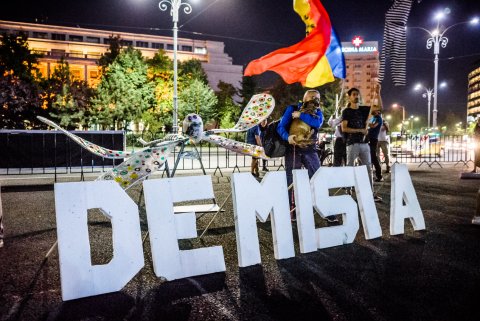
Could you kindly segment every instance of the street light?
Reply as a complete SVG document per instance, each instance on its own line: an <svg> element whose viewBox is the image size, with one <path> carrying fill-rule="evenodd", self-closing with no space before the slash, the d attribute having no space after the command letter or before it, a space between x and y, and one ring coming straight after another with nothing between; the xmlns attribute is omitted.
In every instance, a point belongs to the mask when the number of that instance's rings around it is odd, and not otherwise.
<svg viewBox="0 0 480 321"><path fill-rule="evenodd" d="M414 122L418 122L419 121L419 117L417 117L413 115L412 114L409 118L410 128L410 133L413 134L413 128Z"/></svg>
<svg viewBox="0 0 480 321"><path fill-rule="evenodd" d="M184 6L183 10L185 14L189 14L193 11L191 5L184 0L161 0L159 3L160 10L165 11L168 9L168 5L170 5L170 14L172 17L173 24L174 52L173 56L174 72L174 82L173 105L173 126L172 130L174 134L178 133L178 105L177 82L177 76L178 70L177 63L178 29L177 25L179 18L179 9Z"/></svg>
<svg viewBox="0 0 480 321"><path fill-rule="evenodd" d="M427 98L428 110L428 121L427 125L429 129L430 127L431 105L431 99L433 95L434 97L434 89L425 87L420 83L418 83L414 88L415 91L422 90L423 88L424 92L422 95L423 98ZM443 81L440 85L440 88L442 88L446 87L446 83L444 82Z"/></svg>
<svg viewBox="0 0 480 321"><path fill-rule="evenodd" d="M410 27L413 29L420 29L426 32L431 37L427 39L426 48L430 50L433 46L434 56L434 73L433 104L433 119L432 126L435 127L437 126L437 105L438 99L437 95L438 83L438 64L439 58L438 58L440 47L445 48L448 42L448 38L444 36L447 31L456 26L464 24L470 24L475 25L479 23L479 18L473 18L473 20L456 23L447 27L442 31L441 30L440 22L446 15L450 13L450 9L447 8L442 11L437 13L434 18L437 22L436 28L432 31L425 28L419 27Z"/></svg>
<svg viewBox="0 0 480 321"><path fill-rule="evenodd" d="M402 108L402 124L401 133L402 135L404 131L405 115L405 107L400 105L396 103L395 102L392 106L392 108Z"/></svg>

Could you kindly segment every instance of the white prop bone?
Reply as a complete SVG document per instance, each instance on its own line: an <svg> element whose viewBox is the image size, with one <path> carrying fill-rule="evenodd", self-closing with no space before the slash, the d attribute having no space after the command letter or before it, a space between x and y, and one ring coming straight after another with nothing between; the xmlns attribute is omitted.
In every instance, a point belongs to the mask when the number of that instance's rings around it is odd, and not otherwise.
<svg viewBox="0 0 480 321"><path fill-rule="evenodd" d="M426 228L423 214L410 176L406 164L395 164L392 166L391 187L391 202L390 211L391 215L390 220L390 235L404 234L404 227L405 219L409 219L413 226L414 230L423 230Z"/></svg>
<svg viewBox="0 0 480 321"><path fill-rule="evenodd" d="M275 259L280 259L289 258L294 256L293 238L290 219L287 186L285 172L270 172L266 174L261 183L257 182L250 173L233 173L232 178L233 206L234 210L239 267L244 267L256 264L261 263L256 217L262 222L266 222L267 218L271 213L271 221L274 252Z"/></svg>
<svg viewBox="0 0 480 321"><path fill-rule="evenodd" d="M126 285L144 265L143 253L138 208L130 197L115 183L111 181L60 183L55 184L55 201L57 225L58 248L59 254L62 297L64 301L118 291ZM113 245L113 258L107 265L91 265L91 259L87 218L88 220L88 209L99 208L111 220Z"/></svg>
<svg viewBox="0 0 480 321"><path fill-rule="evenodd" d="M210 199L214 197L211 176L195 176L193 177L186 177L150 180L143 182L146 206L154 270L156 275L171 280L193 276L225 271L225 264L222 247L218 246L189 250L179 250L178 239L197 237L195 213L174 214L173 206L174 202Z"/></svg>

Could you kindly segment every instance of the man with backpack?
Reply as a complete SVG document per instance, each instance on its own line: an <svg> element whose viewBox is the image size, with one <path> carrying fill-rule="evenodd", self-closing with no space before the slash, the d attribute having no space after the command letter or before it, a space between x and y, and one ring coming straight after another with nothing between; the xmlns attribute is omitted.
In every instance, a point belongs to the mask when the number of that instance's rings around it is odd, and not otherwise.
<svg viewBox="0 0 480 321"><path fill-rule="evenodd" d="M323 114L320 108L320 93L316 90L307 90L304 95L303 101L295 105L291 105L287 107L277 127L277 131L281 138L288 143L285 153L285 163L287 182L289 187L293 181L292 169L299 169L303 166L307 169L310 179L320 167L320 161L317 153L315 149L315 143L317 140L318 131L323 123ZM299 134L295 134L297 124L303 126L307 125L310 129L307 139L310 143L305 143L305 139L300 140ZM289 201L292 209L294 206L293 189L289 189ZM295 212L292 210L292 220L296 220Z"/></svg>

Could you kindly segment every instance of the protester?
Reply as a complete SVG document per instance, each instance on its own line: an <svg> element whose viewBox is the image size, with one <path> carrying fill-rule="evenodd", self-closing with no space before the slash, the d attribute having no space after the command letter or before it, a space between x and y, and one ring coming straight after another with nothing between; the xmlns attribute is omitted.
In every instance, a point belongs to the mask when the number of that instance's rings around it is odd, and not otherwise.
<svg viewBox="0 0 480 321"><path fill-rule="evenodd" d="M299 169L303 166L307 169L310 179L320 167L320 161L314 144L317 140L318 132L323 123L323 114L320 107L320 93L316 90L307 90L304 95L303 99L303 103L301 102L296 105L291 105L287 107L276 130L284 141L288 141L288 145L285 156L285 162L287 181L289 187L293 181L292 169ZM297 127L307 127L308 133L307 137L300 135ZM289 189L289 199L292 210L294 207L293 189ZM295 212L292 211L292 220L296 220Z"/></svg>
<svg viewBox="0 0 480 321"><path fill-rule="evenodd" d="M370 106L359 106L360 93L357 88L352 88L347 91L349 103L342 113L342 123L341 127L345 137L347 154L347 166L354 166L354 162L357 157L360 159L362 165L366 165L369 179L373 190L371 167L371 160L370 149L366 141L366 136L368 133L366 126L366 122L369 116L370 110ZM374 198L375 201L381 201L380 197L375 195Z"/></svg>
<svg viewBox="0 0 480 321"><path fill-rule="evenodd" d="M341 116L335 117L335 119L333 115L329 118L328 123L330 127L335 129L334 136L334 147L333 156L334 154L333 166L337 167L346 165L347 162L346 157L346 146L343 134L341 130L341 126L342 118Z"/></svg>
<svg viewBox="0 0 480 321"><path fill-rule="evenodd" d="M260 129L258 125L256 125L248 130L247 132L246 139L246 143L249 144L255 145L262 146L261 140L260 137ZM251 167L251 173L253 176L258 178L260 176L259 171L259 162L257 157L252 156Z"/></svg>
<svg viewBox="0 0 480 321"><path fill-rule="evenodd" d="M259 127L260 129L260 139L262 143L262 147L263 145L263 141L266 129L267 129L267 121L266 119L261 122ZM269 162L265 159L262 159L262 171L267 172L269 171L267 167L267 162Z"/></svg>
<svg viewBox="0 0 480 321"><path fill-rule="evenodd" d="M383 123L383 119L382 119L380 110L372 111L372 117L368 124L368 143L370 148L370 152L371 162L375 169L375 175L376 177L374 181L379 182L383 181L383 178L380 163L377 156L377 149L378 139L379 133Z"/></svg>
<svg viewBox="0 0 480 321"><path fill-rule="evenodd" d="M384 121L383 122L378 136L377 153L377 158L380 159L379 154L380 156L380 150L381 150L384 157L385 162L386 166L386 170L385 173L390 173L390 168L389 147L389 138L388 134L390 130L388 122Z"/></svg>

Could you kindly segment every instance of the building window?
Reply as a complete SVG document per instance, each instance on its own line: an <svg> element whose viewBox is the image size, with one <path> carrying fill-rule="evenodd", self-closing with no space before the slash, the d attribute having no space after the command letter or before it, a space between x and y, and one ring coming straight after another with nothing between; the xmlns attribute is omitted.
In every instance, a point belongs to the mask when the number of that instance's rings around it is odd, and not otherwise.
<svg viewBox="0 0 480 321"><path fill-rule="evenodd" d="M69 39L70 41L79 42L83 42L83 36L75 35L69 35Z"/></svg>
<svg viewBox="0 0 480 321"><path fill-rule="evenodd" d="M167 50L174 50L174 48L173 44L167 44ZM177 50L179 50L179 45L177 45Z"/></svg>
<svg viewBox="0 0 480 321"><path fill-rule="evenodd" d="M92 79L97 79L99 75L99 74L98 70L91 70L89 73L89 78Z"/></svg>
<svg viewBox="0 0 480 321"><path fill-rule="evenodd" d="M51 39L53 40L64 41L66 40L66 36L67 35L63 34L52 33L51 35Z"/></svg>
<svg viewBox="0 0 480 321"><path fill-rule="evenodd" d="M133 41L125 40L121 40L120 42L122 46L133 46Z"/></svg>
<svg viewBox="0 0 480 321"><path fill-rule="evenodd" d="M188 46L182 45L181 48L182 52L183 51L193 52L193 48L192 46Z"/></svg>
<svg viewBox="0 0 480 321"><path fill-rule="evenodd" d="M149 46L148 44L150 43L143 41L136 41L136 47L148 48Z"/></svg>
<svg viewBox="0 0 480 321"><path fill-rule="evenodd" d="M48 33L42 32L33 32L32 37L35 38L44 39L48 39Z"/></svg>
<svg viewBox="0 0 480 321"><path fill-rule="evenodd" d="M151 47L155 49L164 49L164 44L162 43L151 43Z"/></svg>
<svg viewBox="0 0 480 321"><path fill-rule="evenodd" d="M98 37L93 37L87 36L85 40L86 42L91 43L95 43L99 44L100 42L100 38Z"/></svg>
<svg viewBox="0 0 480 321"><path fill-rule="evenodd" d="M199 54L207 54L207 51L205 47L195 47L195 49L194 53Z"/></svg>

